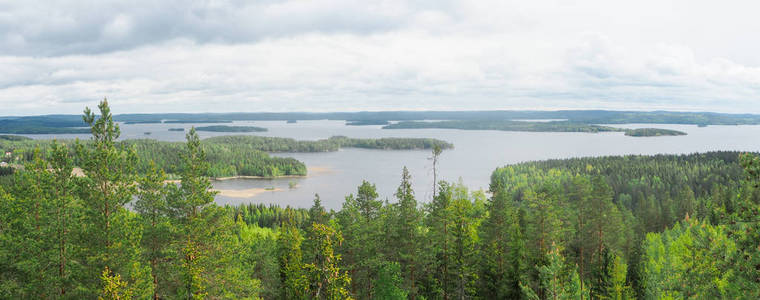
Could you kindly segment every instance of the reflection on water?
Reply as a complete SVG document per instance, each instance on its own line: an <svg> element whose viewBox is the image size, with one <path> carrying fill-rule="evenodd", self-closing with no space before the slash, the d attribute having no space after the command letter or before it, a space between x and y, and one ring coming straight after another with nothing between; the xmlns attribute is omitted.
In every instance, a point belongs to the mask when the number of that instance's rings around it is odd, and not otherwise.
<svg viewBox="0 0 760 300"><path fill-rule="evenodd" d="M317 120L287 124L283 121L234 122L234 125L253 125L269 128L269 132L245 134L315 140L337 135L361 138L386 137L432 137L452 142L456 148L442 152L439 167L439 179L453 181L462 179L464 183L474 189L487 189L491 172L498 166L526 161L587 156L702 152L716 150L760 151L760 126L710 126L701 128L694 125L628 124L611 126L630 128L652 127L672 129L687 132L688 136L644 137L625 137L622 132L590 133L548 133L430 129L381 130L379 126L345 126L343 121ZM381 198L394 201L393 194L399 183L402 166L407 166L410 170L418 200L427 202L432 194L432 168L429 151L395 151L356 149L343 149L337 152L323 153L279 153L273 155L293 157L306 163L309 168L309 176L301 178L261 179L237 179L214 182L215 188L221 190L237 190L233 197L221 195L216 197L219 204L256 203L272 203L302 207L310 206L315 193L320 193L323 205L338 210L347 194L356 192L356 187L365 179L376 184ZM183 141L185 132L168 131L169 128L190 128L191 124L135 124L121 126L123 138L146 138L145 132L151 132L150 138L171 141ZM230 134L214 132L198 132L202 138ZM86 135L55 135L58 139L71 137L90 138ZM51 138L53 135L29 135L36 138Z"/></svg>

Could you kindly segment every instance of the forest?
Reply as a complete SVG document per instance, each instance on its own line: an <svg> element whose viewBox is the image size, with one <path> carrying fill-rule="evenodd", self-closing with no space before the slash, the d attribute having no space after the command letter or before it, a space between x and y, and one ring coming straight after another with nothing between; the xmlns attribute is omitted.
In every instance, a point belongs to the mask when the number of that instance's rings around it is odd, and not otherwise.
<svg viewBox="0 0 760 300"><path fill-rule="evenodd" d="M310 209L248 204L234 207L215 205L209 177L211 147L191 129L184 144L175 151L180 167L178 184L167 182L166 172L152 163L146 172L136 170L139 148L122 146L107 102L100 103L100 118L87 108L83 119L93 129L91 141L66 145L55 142L36 153L26 167L0 181L0 298L23 299L73 298L80 299L466 299L760 299L760 157L756 153L718 152L685 155L617 156L528 162L500 167L492 173L489 191L471 191L461 182L436 181L429 203L415 197L408 169L402 169L394 199L379 199L375 184L365 181L344 199L341 210L326 210L317 194ZM432 147L434 173L442 149ZM81 166L84 176L72 176L74 165Z"/></svg>

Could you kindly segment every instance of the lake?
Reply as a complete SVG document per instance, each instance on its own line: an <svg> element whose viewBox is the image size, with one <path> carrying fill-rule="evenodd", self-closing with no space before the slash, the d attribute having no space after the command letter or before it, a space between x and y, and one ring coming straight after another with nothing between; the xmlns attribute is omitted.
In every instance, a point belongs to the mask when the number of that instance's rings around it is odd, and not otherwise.
<svg viewBox="0 0 760 300"><path fill-rule="evenodd" d="M722 150L760 151L760 126L708 126L660 124L641 124L609 125L614 127L631 128L650 127L672 129L687 132L687 136L643 137L627 137L621 132L589 133L552 133L454 130L450 129L408 129L382 130L380 126L345 126L343 121L317 120L288 124L284 121L233 122L219 125L251 125L269 128L268 132L242 134L283 137L305 140L323 139L336 135L361 138L396 137L425 137L441 139L453 143L456 148L442 152L438 168L439 179L451 181L461 180L473 190L482 189L487 190L491 173L496 167L526 161L591 156L638 154L673 154ZM381 198L394 202L393 194L400 182L401 169L405 166L409 168L418 201L427 202L431 199L433 182L431 151L408 151L374 150L347 148L337 152L317 153L277 153L272 155L297 158L309 167L309 176L301 178L257 179L236 179L214 182L215 189L240 191L257 189L256 195L216 196L219 204L262 203L307 207L311 205L315 192L319 194L326 208L339 209L346 195L354 192L363 179L375 183ZM168 131L169 128L190 128L193 124L121 124L122 139L149 138L170 141L183 141L185 132ZM89 138L89 135L26 135L35 138ZM198 132L202 138L232 134L216 132ZM194 124L198 127L216 124Z"/></svg>

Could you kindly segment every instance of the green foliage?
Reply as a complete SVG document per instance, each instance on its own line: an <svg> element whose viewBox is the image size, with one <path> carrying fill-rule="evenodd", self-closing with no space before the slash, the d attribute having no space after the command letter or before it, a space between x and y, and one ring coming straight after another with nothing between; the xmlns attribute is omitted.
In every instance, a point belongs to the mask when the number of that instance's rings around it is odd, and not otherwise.
<svg viewBox="0 0 760 300"><path fill-rule="evenodd" d="M305 226L309 219L309 215L308 210L301 208L294 208L288 207L284 208L274 204L257 204L249 203L227 208L231 213L236 221L238 217L247 224L254 224L259 227L276 228L281 224L289 220L293 222L296 227L300 228Z"/></svg>
<svg viewBox="0 0 760 300"><path fill-rule="evenodd" d="M270 177L294 175L306 175L306 168L304 164L292 158L273 157L264 152L245 144L220 143L204 140L202 147L206 155L207 161L210 165L203 175L213 177L244 176L255 176ZM121 143L128 145L140 154L137 168L140 173L144 173L150 170L150 162L153 161L167 173L172 174L181 174L184 170L184 165L177 153L181 153L185 146L181 143L163 142L152 140L126 140Z"/></svg>
<svg viewBox="0 0 760 300"><path fill-rule="evenodd" d="M133 150L116 144L120 132L118 124L114 123L107 101L103 100L99 105L100 117L96 118L96 115L87 108L82 119L91 126L92 142L85 144L77 142L75 146L78 160L85 176L81 187L84 210L84 225L87 226L80 237L84 254L83 264L89 267L79 274L83 286L82 292L86 295L97 294L100 289L100 283L97 279L100 271L107 268L114 274L118 274L134 291L134 295L138 297L151 293L149 272L140 260L142 229L134 213L127 210L125 206L137 192L134 183L137 178L134 168L137 158Z"/></svg>
<svg viewBox="0 0 760 300"><path fill-rule="evenodd" d="M404 289L409 293L410 297L415 297L419 292L418 282L423 263L420 258L422 257L422 234L421 229L422 225L422 214L418 209L417 204L411 184L411 176L405 166L402 172L402 180L395 194L398 201L392 205L385 225L389 233L386 257L391 261L399 262L404 280Z"/></svg>
<svg viewBox="0 0 760 300"><path fill-rule="evenodd" d="M134 210L139 214L143 229L142 245L144 250L143 254L150 265L154 294L154 298L169 297L169 284L170 272L166 262L171 260L175 254L171 246L177 228L172 223L168 198L174 186L166 186L166 174L151 163L151 171L138 179L139 190L137 199L134 203Z"/></svg>
<svg viewBox="0 0 760 300"><path fill-rule="evenodd" d="M377 278L374 282L374 288L373 293L374 299L385 300L398 300L407 299L407 292L402 289L402 281L400 267L398 263L392 262L383 265L379 270Z"/></svg>
<svg viewBox="0 0 760 300"><path fill-rule="evenodd" d="M178 220L179 234L176 246L181 256L179 268L180 280L178 291L180 296L188 298L203 298L215 295L237 298L254 296L257 292L257 281L248 273L239 269L243 260L242 248L236 235L234 221L226 214L227 210L217 206L213 202L215 192L211 191L211 184L208 178L204 176L209 166L195 129L191 129L187 134L187 150L182 155L185 164L179 188L169 202L172 215Z"/></svg>
<svg viewBox="0 0 760 300"><path fill-rule="evenodd" d="M570 268L565 264L565 260L561 253L562 249L554 244L552 244L549 251L546 254L546 264L538 268L539 278L542 294L544 299L581 299L582 293L580 289L578 274L574 268ZM521 284L521 288L528 299L541 299L531 287ZM588 295L583 295L583 298L588 298Z"/></svg>
<svg viewBox="0 0 760 300"><path fill-rule="evenodd" d="M236 223L238 237L241 245L242 251L241 269L249 272L251 277L255 278L260 284L260 289L259 296L265 299L275 299L279 296L281 287L280 284L277 241L277 234L275 230L268 228L263 228L254 224L248 225L240 219Z"/></svg>
<svg viewBox="0 0 760 300"><path fill-rule="evenodd" d="M660 298L664 297L700 299L734 299L747 297L736 284L736 274L733 268L731 259L737 251L736 243L728 237L726 230L723 225L715 226L692 219L685 221L662 233L648 233L644 244L645 258L643 265L645 296L649 298Z"/></svg>
<svg viewBox="0 0 760 300"><path fill-rule="evenodd" d="M280 295L280 299L303 299L308 293L308 282L303 266L301 245L303 241L302 234L291 220L283 223L278 233L277 239L280 282L282 288Z"/></svg>
<svg viewBox="0 0 760 300"><path fill-rule="evenodd" d="M315 259L313 263L303 265L309 281L309 292L312 298L317 299L351 299L348 289L351 279L346 272L340 270L339 265L341 260L341 256L334 253L334 248L343 241L342 235L330 226L318 223L313 223L312 229L315 248L311 251L315 254Z"/></svg>
<svg viewBox="0 0 760 300"><path fill-rule="evenodd" d="M127 282L121 280L121 276L118 274L113 274L107 266L100 277L103 285L103 289L101 295L97 297L100 300L110 300L133 299L133 292L129 287Z"/></svg>
<svg viewBox="0 0 760 300"><path fill-rule="evenodd" d="M386 263L382 254L383 236L383 230L381 216L382 202L377 199L378 195L374 184L364 181L357 189L357 196L351 195L347 196L342 209L336 216L345 240L337 250L341 254L344 267L352 277L351 289L356 298L367 299L378 296L373 294L375 289L373 289L374 279L380 276L377 271ZM383 287L390 289L392 287Z"/></svg>

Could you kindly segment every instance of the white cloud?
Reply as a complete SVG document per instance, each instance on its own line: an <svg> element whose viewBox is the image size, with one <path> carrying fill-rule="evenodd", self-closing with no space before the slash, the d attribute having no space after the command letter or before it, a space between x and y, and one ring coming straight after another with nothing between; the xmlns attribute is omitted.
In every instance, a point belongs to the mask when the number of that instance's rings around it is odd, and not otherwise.
<svg viewBox="0 0 760 300"><path fill-rule="evenodd" d="M758 3L734 1L720 6L699 1L646 1L623 5L606 1L376 1L327 0L323 1L196 1L185 5L171 1L146 1L127 5L109 0L92 5L73 1L38 6L0 3L0 43L0 114L80 113L84 105L93 106L101 97L108 96L116 112L196 111L306 111L432 109L551 109L576 108L708 110L734 112L760 112L756 105L760 94L760 63L756 55L760 42L753 37L760 27L750 12Z"/></svg>
<svg viewBox="0 0 760 300"><path fill-rule="evenodd" d="M133 24L131 18L128 16L123 14L119 14L103 28L102 35L103 33L104 38L108 39L121 38L125 38L129 34L132 29Z"/></svg>

